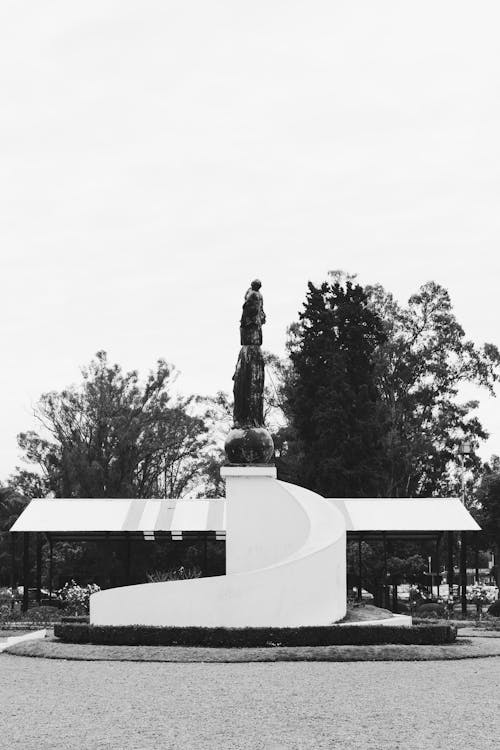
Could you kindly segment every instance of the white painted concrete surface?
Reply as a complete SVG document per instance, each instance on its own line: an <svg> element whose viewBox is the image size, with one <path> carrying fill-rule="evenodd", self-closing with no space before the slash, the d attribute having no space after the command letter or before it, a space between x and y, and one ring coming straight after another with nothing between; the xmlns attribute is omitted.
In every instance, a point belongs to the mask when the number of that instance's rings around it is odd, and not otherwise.
<svg viewBox="0 0 500 750"><path fill-rule="evenodd" d="M336 507L313 492L275 480L274 469L265 467L227 467L222 470L227 482L227 575L218 577L136 585L98 592L90 598L90 619L93 624L245 627L250 626L280 626L325 625L343 618L346 610L346 569L345 548L346 538L344 517Z"/></svg>
<svg viewBox="0 0 500 750"><path fill-rule="evenodd" d="M387 626L401 626L408 627L412 625L412 617L409 615L404 615L396 614L389 618L378 620L371 620L355 622L351 622L339 623L340 626L372 626L376 625Z"/></svg>

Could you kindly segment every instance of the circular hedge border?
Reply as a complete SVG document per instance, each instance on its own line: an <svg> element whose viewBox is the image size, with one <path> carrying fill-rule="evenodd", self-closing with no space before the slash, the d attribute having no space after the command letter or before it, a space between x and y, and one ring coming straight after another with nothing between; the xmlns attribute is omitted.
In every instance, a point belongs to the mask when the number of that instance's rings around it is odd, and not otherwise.
<svg viewBox="0 0 500 750"><path fill-rule="evenodd" d="M54 626L54 636L67 643L87 643L99 645L148 646L180 646L224 648L295 646L377 645L382 644L429 645L449 644L456 641L457 627L450 625L385 626L375 624L357 625L341 625L289 628L217 628L183 627L123 626L102 626L85 623L64 623Z"/></svg>

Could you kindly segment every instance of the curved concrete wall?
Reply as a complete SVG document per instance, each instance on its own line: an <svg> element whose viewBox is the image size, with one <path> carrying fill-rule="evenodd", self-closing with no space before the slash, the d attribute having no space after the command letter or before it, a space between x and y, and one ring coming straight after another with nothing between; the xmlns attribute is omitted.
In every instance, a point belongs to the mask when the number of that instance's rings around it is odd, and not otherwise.
<svg viewBox="0 0 500 750"><path fill-rule="evenodd" d="M245 627L250 626L277 626L326 625L342 618L346 610L346 572L345 523L342 514L323 498L302 488L278 481L269 474L269 469L229 467L222 470L226 477L228 505L227 528L227 576L160 583L150 583L107 590L91 595L90 618L93 624Z"/></svg>

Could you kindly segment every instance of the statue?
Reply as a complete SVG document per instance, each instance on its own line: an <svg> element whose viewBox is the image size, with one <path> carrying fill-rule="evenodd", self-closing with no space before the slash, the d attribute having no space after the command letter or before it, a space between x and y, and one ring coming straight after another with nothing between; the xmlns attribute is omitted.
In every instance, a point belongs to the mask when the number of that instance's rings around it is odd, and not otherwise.
<svg viewBox="0 0 500 750"><path fill-rule="evenodd" d="M242 315L240 323L240 341L241 345L262 345L262 326L266 321L266 317L263 308L263 298L260 292L261 284L260 280L257 279L251 282L251 285L245 295Z"/></svg>
<svg viewBox="0 0 500 750"><path fill-rule="evenodd" d="M269 462L274 452L274 445L271 437L264 425L264 362L261 349L262 339L262 325L267 321L263 308L263 299L260 291L261 283L257 278L251 284L245 295L240 325L240 336L241 348L233 377L234 384L233 389L234 396L233 427L225 443L226 454L230 464L265 464Z"/></svg>

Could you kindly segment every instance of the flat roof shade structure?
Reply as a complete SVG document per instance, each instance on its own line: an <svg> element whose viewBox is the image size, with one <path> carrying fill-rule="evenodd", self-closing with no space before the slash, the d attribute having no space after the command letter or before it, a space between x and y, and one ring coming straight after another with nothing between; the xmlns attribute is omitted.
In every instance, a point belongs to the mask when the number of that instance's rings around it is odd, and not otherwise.
<svg viewBox="0 0 500 750"><path fill-rule="evenodd" d="M459 498L406 498L402 499L390 498L376 498L342 499L333 498L328 499L343 511L348 532L429 532L452 531L479 531L480 527L463 504Z"/></svg>
<svg viewBox="0 0 500 750"><path fill-rule="evenodd" d="M226 499L178 500L148 499L36 499L31 501L11 528L12 532L40 531L55 535L77 535L105 533L188 532L198 533L217 532L221 534L226 531ZM345 517L347 532L384 532L417 533L448 531L479 531L480 527L458 498L394 499L343 499L331 498L326 501L336 504ZM262 525L267 522L263 516Z"/></svg>
<svg viewBox="0 0 500 750"><path fill-rule="evenodd" d="M226 527L225 500L218 500L106 499L36 499L31 501L11 528L11 532L39 531L54 534L112 532L163 532L182 531L205 532L223 532Z"/></svg>

